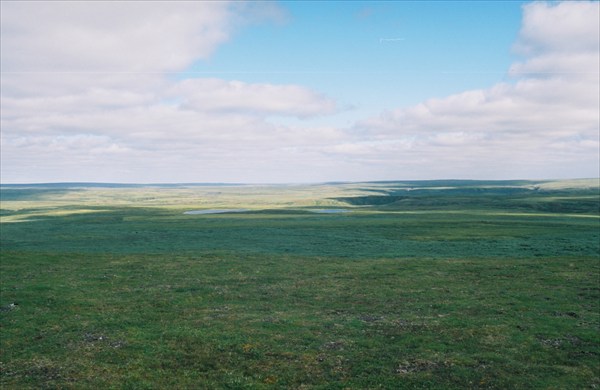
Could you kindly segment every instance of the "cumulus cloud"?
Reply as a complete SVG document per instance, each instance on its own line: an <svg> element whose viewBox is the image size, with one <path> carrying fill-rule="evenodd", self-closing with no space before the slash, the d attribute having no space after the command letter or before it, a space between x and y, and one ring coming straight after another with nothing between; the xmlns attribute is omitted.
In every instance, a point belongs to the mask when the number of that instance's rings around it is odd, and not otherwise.
<svg viewBox="0 0 600 390"><path fill-rule="evenodd" d="M231 5L226 2L101 2L60 1L56 2L2 2L2 41L3 51L11 54L2 56L2 67L5 72L17 71L60 72L95 72L118 71L125 72L179 70L199 58L207 58L218 45L227 40L230 34Z"/></svg>
<svg viewBox="0 0 600 390"><path fill-rule="evenodd" d="M566 2L555 4L540 2L523 5L523 22L515 48L525 54L535 54L547 52L573 52L577 53L586 52L597 52L599 43L598 18L598 2Z"/></svg>
<svg viewBox="0 0 600 390"><path fill-rule="evenodd" d="M188 109L204 111L240 112L291 115L302 117L334 112L335 103L331 100L304 87L293 85L252 84L234 80L230 81L218 79L189 79L178 83L170 89L169 94L180 98L182 106Z"/></svg>
<svg viewBox="0 0 600 390"><path fill-rule="evenodd" d="M524 73L531 73L569 76L598 81L598 70L600 66L600 58L598 48L600 44L600 29L598 21L599 10L597 2L565 2L560 4L536 3L527 4L523 8L523 22L518 41L514 45L515 51L527 57L526 61L514 64L509 71L515 76Z"/></svg>
<svg viewBox="0 0 600 390"><path fill-rule="evenodd" d="M247 170L253 160L256 166L263 166L262 160L282 161L302 148L306 140L331 137L331 132L304 128L291 129L269 122L270 115L306 118L335 111L335 102L310 88L290 84L248 83L234 80L202 79L175 80L169 73L183 71L194 62L209 57L213 51L246 25L266 22L285 23L286 14L273 2L58 2L2 2L2 179L10 181L75 180L142 181L236 180L233 166ZM224 169L223 176L219 177L219 166Z"/></svg>
<svg viewBox="0 0 600 390"><path fill-rule="evenodd" d="M490 174L501 177L558 177L578 175L596 177L599 173L598 161L600 121L598 108L600 104L599 77L599 2L570 2L551 4L535 2L524 6L523 24L515 48L524 58L508 71L515 78L486 89L468 91L439 99L431 99L411 107L385 111L379 116L361 121L355 127L355 133L363 133L363 140L356 141L368 148L372 143L372 138L409 146L396 149L396 157L389 153L389 161L396 160L399 167L408 170L423 172L435 177L451 175L453 170L463 172L463 177L479 177ZM372 152L381 155L381 148L374 148Z"/></svg>

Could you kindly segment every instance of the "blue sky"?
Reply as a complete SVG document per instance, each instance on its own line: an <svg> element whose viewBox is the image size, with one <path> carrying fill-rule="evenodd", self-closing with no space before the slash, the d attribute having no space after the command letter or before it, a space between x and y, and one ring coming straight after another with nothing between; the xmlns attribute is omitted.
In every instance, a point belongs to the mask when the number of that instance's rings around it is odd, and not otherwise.
<svg viewBox="0 0 600 390"><path fill-rule="evenodd" d="M284 11L280 20L247 28L217 49L211 58L197 62L188 69L198 74L189 73L185 77L229 77L248 82L298 84L322 91L357 112L353 116L375 113L385 107L414 104L431 97L440 97L470 89L485 87L506 79L508 69L515 56L511 49L520 28L522 2L491 1L487 2L417 1L393 2L288 1L280 3Z"/></svg>
<svg viewBox="0 0 600 390"><path fill-rule="evenodd" d="M138 1L134 2L2 1L2 59L1 182L103 181L108 182L312 182L343 180L566 178L599 176L599 40L598 2L444 1L406 1L370 2L348 1L216 2Z"/></svg>

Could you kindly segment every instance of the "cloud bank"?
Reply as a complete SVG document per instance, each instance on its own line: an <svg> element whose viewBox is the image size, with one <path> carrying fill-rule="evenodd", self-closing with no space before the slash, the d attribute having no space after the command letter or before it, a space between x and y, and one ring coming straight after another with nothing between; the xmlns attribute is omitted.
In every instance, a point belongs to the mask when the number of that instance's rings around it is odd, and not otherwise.
<svg viewBox="0 0 600 390"><path fill-rule="evenodd" d="M523 24L514 50L525 58L509 68L510 80L487 89L473 90L439 99L431 99L412 107L385 111L377 117L364 120L357 124L356 131L363 134L364 142L353 145L367 158L377 156L386 161L395 160L400 171L420 171L422 166L429 164L426 171L433 177L454 177L458 171L465 177L540 177L544 178L577 176L596 177L600 175L598 162L599 148L599 68L599 2L566 2L557 4L532 3L523 7Z"/></svg>
<svg viewBox="0 0 600 390"><path fill-rule="evenodd" d="M196 61L208 59L216 49L253 24L280 22L286 13L274 3L178 2L2 2L2 95L1 108L2 182L83 181L148 182L232 181L237 182L311 182L315 181L452 178L524 178L597 177L599 145L599 4L595 2L533 3L524 6L522 26L513 50L521 57L507 71L507 81L486 89L472 90L443 98L431 99L414 106L383 110L380 115L363 119L350 126L316 125L316 119L338 114L337 103L323 92L295 84L252 83L218 78L176 78L172 72L183 72ZM297 118L296 125L281 125L280 117Z"/></svg>
<svg viewBox="0 0 600 390"><path fill-rule="evenodd" d="M125 1L121 2L105 1L84 2L79 1L25 2L2 2L2 20L3 46L2 71L35 72L156 72L181 70L194 61L210 57L218 46L230 39L237 26L260 21L264 19L280 19L283 13L272 4L234 3L225 1L189 2L176 1L152 2Z"/></svg>

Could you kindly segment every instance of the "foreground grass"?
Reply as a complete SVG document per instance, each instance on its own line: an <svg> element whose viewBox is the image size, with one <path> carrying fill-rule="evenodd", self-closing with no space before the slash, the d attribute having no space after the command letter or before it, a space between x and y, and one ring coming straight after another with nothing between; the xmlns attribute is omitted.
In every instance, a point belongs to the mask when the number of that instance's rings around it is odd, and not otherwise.
<svg viewBox="0 0 600 390"><path fill-rule="evenodd" d="M341 215L319 215L284 209L225 215L183 216L179 207L120 207L80 205L91 212L66 213L76 205L34 210L35 203L9 216L21 215L23 222L3 223L0 298L1 353L0 384L5 388L377 388L600 388L600 340L599 219L576 199L590 194L577 192L560 199L561 212L544 209L547 199L499 197L466 200L462 195L442 194L435 209L429 193L406 213L406 199Z"/></svg>

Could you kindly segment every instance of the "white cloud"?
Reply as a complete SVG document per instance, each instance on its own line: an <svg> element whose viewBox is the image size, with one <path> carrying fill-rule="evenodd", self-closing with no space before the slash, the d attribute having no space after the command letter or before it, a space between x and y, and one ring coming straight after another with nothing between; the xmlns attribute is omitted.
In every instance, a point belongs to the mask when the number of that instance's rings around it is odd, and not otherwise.
<svg viewBox="0 0 600 390"><path fill-rule="evenodd" d="M234 80L230 81L218 79L189 79L178 83L169 91L169 95L181 99L183 108L201 111L242 112L264 114L294 115L299 117L303 117L334 112L335 105L333 101L306 88L294 85L252 84Z"/></svg>
<svg viewBox="0 0 600 390"><path fill-rule="evenodd" d="M509 71L517 80L498 84L488 89L472 90L439 99L431 99L412 107L386 111L379 116L362 121L356 125L356 132L361 132L367 141L372 138L393 142L412 141L410 155L403 147L397 150L397 166L423 173L431 177L455 177L458 171L464 177L479 177L490 174L497 177L597 176L600 172L598 163L600 122L599 57L599 2L566 2L558 4L534 3L524 6L523 24L516 47L525 57L524 61L513 65Z"/></svg>
<svg viewBox="0 0 600 390"><path fill-rule="evenodd" d="M598 70L600 66L600 57L599 50L600 40L599 7L597 2L566 2L555 4L536 2L523 6L523 23L518 40L514 46L515 51L527 57L525 62L514 64L509 71L514 75L531 73L574 78L585 78L592 82L598 83Z"/></svg>
<svg viewBox="0 0 600 390"><path fill-rule="evenodd" d="M3 71L66 72L134 72L145 71L156 72L182 69L198 58L207 58L217 46L227 40L230 34L231 6L229 2L107 2L103 1L85 2L81 1L25 2L2 2L2 45L3 49L2 64Z"/></svg>
<svg viewBox="0 0 600 390"><path fill-rule="evenodd" d="M265 165L263 159L284 160L293 155L288 148L303 148L308 140L330 139L334 132L301 128L292 129L270 123L267 116L278 115L304 118L331 113L335 108L335 102L303 86L260 83L246 83L234 80L204 79L173 80L165 72L182 70L196 60L205 58L241 26L264 21L283 22L286 16L274 2L233 3L217 2L37 2L8 3L2 2L2 181L70 180L165 181L208 180L206 169L213 166L213 181L237 180L226 173L219 179L217 167L231 171ZM195 170L181 168L195 166Z"/></svg>
<svg viewBox="0 0 600 390"><path fill-rule="evenodd" d="M598 22L598 3L590 1L574 2L569 1L556 4L540 2L526 4L523 8L523 22L516 48L527 55L549 52L558 53L568 53L597 52L600 40Z"/></svg>
<svg viewBox="0 0 600 390"><path fill-rule="evenodd" d="M111 141L110 137L84 134L78 134L71 136L28 136L5 140L9 146L14 146L22 150L27 150L37 153L60 153L71 152L85 154L126 153L131 149L119 145Z"/></svg>
<svg viewBox="0 0 600 390"><path fill-rule="evenodd" d="M242 2L224 1L1 1L1 26L2 66L3 72L82 72L87 73L102 72L151 72L180 71L195 61L208 58L218 46L227 41L240 26L266 21L283 22L286 17L285 12L273 2Z"/></svg>

